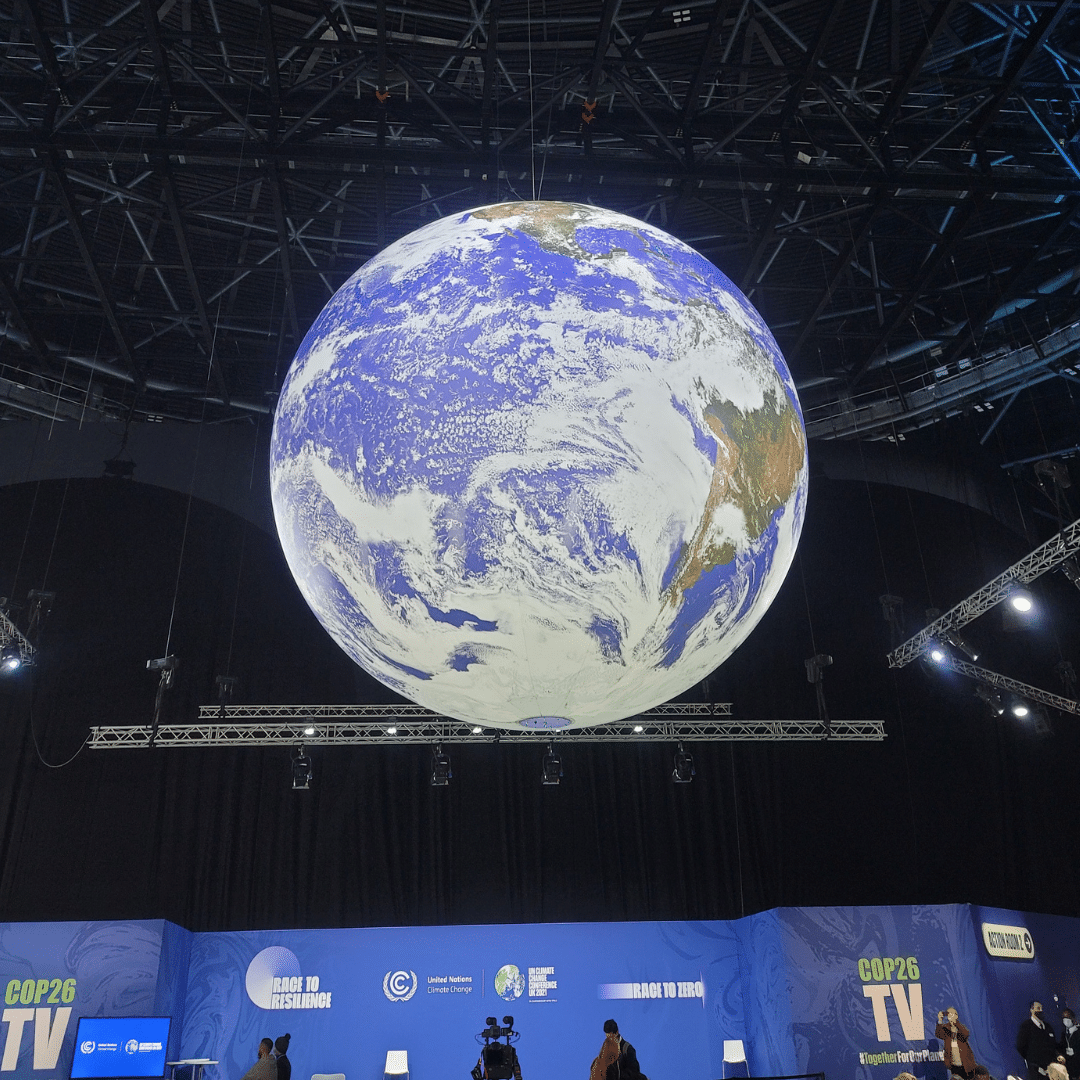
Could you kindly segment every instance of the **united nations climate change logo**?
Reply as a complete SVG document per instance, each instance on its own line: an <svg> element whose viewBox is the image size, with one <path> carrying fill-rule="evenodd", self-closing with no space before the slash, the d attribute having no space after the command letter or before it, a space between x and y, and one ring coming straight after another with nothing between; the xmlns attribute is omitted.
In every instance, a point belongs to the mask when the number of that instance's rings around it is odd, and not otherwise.
<svg viewBox="0 0 1080 1080"><path fill-rule="evenodd" d="M516 965L508 964L500 968L494 977L494 987L497 994L506 1001L514 1001L522 995L525 987L525 977Z"/></svg>
<svg viewBox="0 0 1080 1080"><path fill-rule="evenodd" d="M418 985L415 973L411 971L397 970L399 971L388 971L385 975L383 981L383 993L390 1001L409 1001L415 993Z"/></svg>
<svg viewBox="0 0 1080 1080"><path fill-rule="evenodd" d="M92 1054L96 1048L96 1043L92 1040L85 1040L80 1045L80 1052L84 1054Z"/></svg>
<svg viewBox="0 0 1080 1080"><path fill-rule="evenodd" d="M124 1050L129 1054L134 1054L138 1052L139 1045L138 1041L134 1039L130 1039L125 1043Z"/></svg>
<svg viewBox="0 0 1080 1080"><path fill-rule="evenodd" d="M290 949L280 946L272 946L261 951L251 961L246 973L245 986L248 997L259 1008L269 1010L273 1008L272 997L274 990L274 980L284 977L301 977L301 966L296 956Z"/></svg>

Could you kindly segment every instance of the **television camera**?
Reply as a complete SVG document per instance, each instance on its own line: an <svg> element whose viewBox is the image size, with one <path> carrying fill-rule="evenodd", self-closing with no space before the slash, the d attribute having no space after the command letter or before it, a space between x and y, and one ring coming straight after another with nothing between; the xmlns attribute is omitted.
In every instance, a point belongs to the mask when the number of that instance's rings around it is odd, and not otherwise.
<svg viewBox="0 0 1080 1080"><path fill-rule="evenodd" d="M472 1080L520 1080L521 1073L516 1051L512 1044L520 1038L520 1033L513 1029L514 1017L508 1015L503 1017L501 1026L496 1017L487 1017L485 1021L486 1028L476 1036L477 1042L482 1042L481 1057L471 1072Z"/></svg>

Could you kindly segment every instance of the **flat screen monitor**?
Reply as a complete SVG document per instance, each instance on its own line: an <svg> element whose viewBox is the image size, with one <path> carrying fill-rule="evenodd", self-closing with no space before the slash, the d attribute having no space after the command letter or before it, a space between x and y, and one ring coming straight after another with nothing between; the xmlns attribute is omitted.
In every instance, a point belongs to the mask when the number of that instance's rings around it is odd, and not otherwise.
<svg viewBox="0 0 1080 1080"><path fill-rule="evenodd" d="M96 1018L84 1017L79 1020L70 1076L74 1080L94 1078L158 1078L164 1076L171 1017L122 1017Z"/></svg>

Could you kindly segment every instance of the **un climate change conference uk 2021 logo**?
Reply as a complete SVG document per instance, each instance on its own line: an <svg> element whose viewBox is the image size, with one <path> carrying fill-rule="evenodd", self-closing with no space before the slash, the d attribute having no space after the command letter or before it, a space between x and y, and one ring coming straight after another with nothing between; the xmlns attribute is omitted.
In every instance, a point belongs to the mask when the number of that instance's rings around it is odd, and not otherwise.
<svg viewBox="0 0 1080 1080"><path fill-rule="evenodd" d="M418 984L417 977L413 971L397 970L399 971L388 971L385 975L383 981L383 993L391 1001L409 1001L416 992Z"/></svg>
<svg viewBox="0 0 1080 1080"><path fill-rule="evenodd" d="M331 992L320 989L320 976L302 974L299 961L293 951L281 946L272 946L261 951L250 961L245 978L245 986L248 997L259 1008L269 1010L328 1009L332 1005Z"/></svg>

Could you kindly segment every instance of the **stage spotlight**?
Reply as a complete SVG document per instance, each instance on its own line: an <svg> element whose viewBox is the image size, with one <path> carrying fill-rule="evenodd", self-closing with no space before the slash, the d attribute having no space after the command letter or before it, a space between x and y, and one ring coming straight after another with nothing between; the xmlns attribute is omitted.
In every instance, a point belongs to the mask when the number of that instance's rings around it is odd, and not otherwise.
<svg viewBox="0 0 1080 1080"><path fill-rule="evenodd" d="M1021 719L1027 718L1031 714L1031 709L1027 702L1020 699L1015 699L1011 705L1011 711L1014 716Z"/></svg>
<svg viewBox="0 0 1080 1080"><path fill-rule="evenodd" d="M979 652L969 641L954 630L944 632L943 637L947 643L967 656L972 663L976 662L979 658Z"/></svg>
<svg viewBox="0 0 1080 1080"><path fill-rule="evenodd" d="M989 708L993 715L1000 716L1004 714L1005 710L1005 706L1001 694L988 686L980 684L976 686L975 691L976 696Z"/></svg>
<svg viewBox="0 0 1080 1080"><path fill-rule="evenodd" d="M12 644L3 647L0 651L0 674L7 675L13 675L23 667L22 653L17 645Z"/></svg>
<svg viewBox="0 0 1080 1080"><path fill-rule="evenodd" d="M950 658L948 651L943 646L933 641L926 649L926 655L929 660L938 665L946 665Z"/></svg>
<svg viewBox="0 0 1080 1080"><path fill-rule="evenodd" d="M1034 601L1031 592L1022 586L1016 585L1008 592L1008 601L1010 608L1021 615L1025 615L1033 611L1034 606Z"/></svg>
<svg viewBox="0 0 1080 1080"><path fill-rule="evenodd" d="M559 785L563 774L561 757L556 753L553 742L548 742L548 748L542 760L542 785Z"/></svg>
<svg viewBox="0 0 1080 1080"><path fill-rule="evenodd" d="M316 729L314 725L309 725L305 727L303 732L305 736L312 736L316 734Z"/></svg>
<svg viewBox="0 0 1080 1080"><path fill-rule="evenodd" d="M689 783L696 773L692 755L684 749L681 740L674 758L674 766L671 779L676 783Z"/></svg>
<svg viewBox="0 0 1080 1080"><path fill-rule="evenodd" d="M312 777L312 764L303 745L295 747L292 758L292 790L309 790Z"/></svg>
<svg viewBox="0 0 1080 1080"><path fill-rule="evenodd" d="M473 735L477 735L482 734L483 730L482 726L474 726L471 732Z"/></svg>
<svg viewBox="0 0 1080 1080"><path fill-rule="evenodd" d="M391 726L386 729L386 734L393 736L397 734L397 730L396 726Z"/></svg>
<svg viewBox="0 0 1080 1080"><path fill-rule="evenodd" d="M448 786L452 775L450 760L449 756L444 752L441 743L433 749L432 769L430 783L434 787Z"/></svg>
<svg viewBox="0 0 1080 1080"><path fill-rule="evenodd" d="M633 730L634 734L639 734L643 733L644 729L643 725L634 725Z"/></svg>

